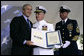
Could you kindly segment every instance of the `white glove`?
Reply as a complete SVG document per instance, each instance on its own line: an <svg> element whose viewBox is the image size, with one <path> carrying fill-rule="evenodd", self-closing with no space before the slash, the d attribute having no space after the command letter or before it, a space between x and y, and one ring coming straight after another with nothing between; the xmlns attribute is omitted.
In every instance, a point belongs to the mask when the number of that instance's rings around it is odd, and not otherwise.
<svg viewBox="0 0 84 56"><path fill-rule="evenodd" d="M54 45L54 48L61 48L61 45Z"/></svg>
<svg viewBox="0 0 84 56"><path fill-rule="evenodd" d="M69 46L70 45L70 41L65 41L66 43L61 47L65 48Z"/></svg>

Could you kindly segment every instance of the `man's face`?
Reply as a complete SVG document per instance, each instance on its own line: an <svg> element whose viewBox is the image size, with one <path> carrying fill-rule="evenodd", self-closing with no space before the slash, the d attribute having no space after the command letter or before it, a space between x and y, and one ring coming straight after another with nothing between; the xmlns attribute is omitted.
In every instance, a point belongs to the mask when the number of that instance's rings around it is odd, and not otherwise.
<svg viewBox="0 0 84 56"><path fill-rule="evenodd" d="M60 17L63 21L64 20L68 17L68 12L63 12L61 13L60 11Z"/></svg>
<svg viewBox="0 0 84 56"><path fill-rule="evenodd" d="M31 15L32 7L30 6L26 6L23 11L23 14L27 17L29 17Z"/></svg>
<svg viewBox="0 0 84 56"><path fill-rule="evenodd" d="M45 15L44 13L36 13L36 20L39 21L43 20Z"/></svg>

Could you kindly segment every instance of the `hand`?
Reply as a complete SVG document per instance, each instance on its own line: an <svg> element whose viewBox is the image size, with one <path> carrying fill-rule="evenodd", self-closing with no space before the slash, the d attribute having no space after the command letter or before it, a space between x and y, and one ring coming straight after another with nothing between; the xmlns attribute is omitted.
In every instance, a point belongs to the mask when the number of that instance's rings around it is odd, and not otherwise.
<svg viewBox="0 0 84 56"><path fill-rule="evenodd" d="M61 47L65 48L69 46L70 45L70 41L65 41L66 43Z"/></svg>
<svg viewBox="0 0 84 56"><path fill-rule="evenodd" d="M34 45L32 41L26 41L26 44L32 46L30 45Z"/></svg>

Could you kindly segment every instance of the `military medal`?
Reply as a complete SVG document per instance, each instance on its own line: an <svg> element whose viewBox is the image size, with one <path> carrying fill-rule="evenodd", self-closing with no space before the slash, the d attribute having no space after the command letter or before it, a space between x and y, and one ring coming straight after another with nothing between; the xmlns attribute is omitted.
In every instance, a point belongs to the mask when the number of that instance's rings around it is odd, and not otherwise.
<svg viewBox="0 0 84 56"><path fill-rule="evenodd" d="M80 33L79 27L77 27L76 30L77 33Z"/></svg>
<svg viewBox="0 0 84 56"><path fill-rule="evenodd" d="M72 32L70 30L69 35L70 38L72 36Z"/></svg>
<svg viewBox="0 0 84 56"><path fill-rule="evenodd" d="M67 25L67 29L70 31L71 30L73 30L73 25L71 23Z"/></svg>
<svg viewBox="0 0 84 56"><path fill-rule="evenodd" d="M47 30L47 26L42 26L42 30Z"/></svg>
<svg viewBox="0 0 84 56"><path fill-rule="evenodd" d="M71 23L67 25L67 29L69 30L69 37L73 36L72 35L73 25Z"/></svg>

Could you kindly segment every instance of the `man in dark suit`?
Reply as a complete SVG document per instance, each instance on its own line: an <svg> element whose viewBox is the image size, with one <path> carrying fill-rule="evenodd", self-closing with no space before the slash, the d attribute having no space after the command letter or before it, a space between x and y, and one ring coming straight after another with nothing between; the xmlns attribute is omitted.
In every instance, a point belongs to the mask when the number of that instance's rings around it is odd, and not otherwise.
<svg viewBox="0 0 84 56"><path fill-rule="evenodd" d="M25 6L24 4L22 9L23 15L22 16L14 17L10 24L10 36L12 40L12 52L11 50L13 56L14 55L32 55L33 50L32 52L32 50L34 45L33 46L33 42L29 41L31 40L31 33L32 23L29 19L30 14L31 16L32 6L29 4L25 4Z"/></svg>
<svg viewBox="0 0 84 56"><path fill-rule="evenodd" d="M68 13L71 11L70 8L64 5L62 6L61 6L59 11L60 13L60 17L62 20L56 24L55 29L56 30L60 30L63 44L62 46L59 50L59 55L78 55L78 50L77 43L76 42L78 38L80 33L77 22L76 20L69 19L68 17ZM55 53L56 55L56 52Z"/></svg>

